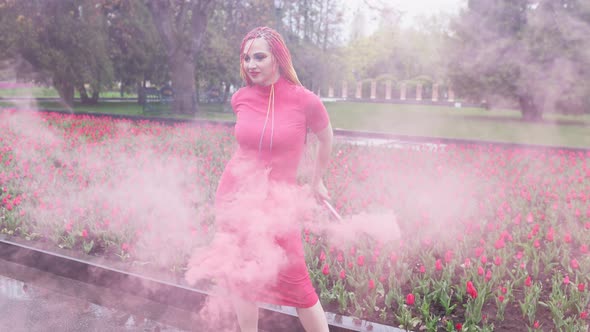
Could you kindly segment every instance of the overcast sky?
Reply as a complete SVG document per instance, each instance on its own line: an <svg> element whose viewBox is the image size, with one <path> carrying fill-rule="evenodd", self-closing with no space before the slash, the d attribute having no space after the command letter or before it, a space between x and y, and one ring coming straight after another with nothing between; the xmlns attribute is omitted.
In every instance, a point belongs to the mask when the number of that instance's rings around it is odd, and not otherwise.
<svg viewBox="0 0 590 332"><path fill-rule="evenodd" d="M459 10L466 5L467 0L396 0L390 1L401 10L407 12L406 17L409 19L416 16L425 15L431 15L443 12L450 13L458 13Z"/></svg>
<svg viewBox="0 0 590 332"><path fill-rule="evenodd" d="M358 8L366 8L365 1L376 4L379 3L386 4L406 13L403 17L402 24L404 26L410 26L415 25L416 18L422 16L430 16L442 13L455 14L459 12L461 8L465 8L468 0L343 0L346 7L346 14L352 16ZM371 21L371 16L375 16L373 12L373 15L367 15L369 29L377 21ZM346 22L351 22L353 17L349 17Z"/></svg>

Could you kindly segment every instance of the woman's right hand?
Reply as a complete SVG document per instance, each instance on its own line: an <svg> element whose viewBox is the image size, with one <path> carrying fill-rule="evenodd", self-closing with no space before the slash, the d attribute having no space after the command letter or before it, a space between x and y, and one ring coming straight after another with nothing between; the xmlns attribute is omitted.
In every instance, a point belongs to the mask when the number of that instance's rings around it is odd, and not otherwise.
<svg viewBox="0 0 590 332"><path fill-rule="evenodd" d="M325 200L330 201L330 197L327 189L325 185L324 184L322 179L320 179L313 184L312 183L312 188L314 196L315 197L320 200Z"/></svg>

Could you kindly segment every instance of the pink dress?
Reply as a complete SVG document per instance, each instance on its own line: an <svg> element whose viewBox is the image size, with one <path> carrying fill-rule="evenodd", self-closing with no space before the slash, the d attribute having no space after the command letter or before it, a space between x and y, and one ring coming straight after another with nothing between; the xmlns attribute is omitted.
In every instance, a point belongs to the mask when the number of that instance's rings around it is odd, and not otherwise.
<svg viewBox="0 0 590 332"><path fill-rule="evenodd" d="M261 268L260 261L256 268L259 272L273 274L262 287L255 287L247 282L241 284L240 293L245 297L253 301L305 308L312 306L319 300L312 284L306 266L300 228L296 224L292 214L281 212L298 203L297 191L289 191L296 186L297 169L304 151L307 129L316 132L326 128L329 123L327 111L319 98L304 87L292 84L282 77L274 84L274 127L272 123L272 111L267 115L270 91L270 87L248 86L241 88L232 96L231 104L236 115L235 136L239 146L224 170L216 194L216 207L218 211L226 212L236 207L236 201L241 199L242 203L238 208L245 214L231 220L224 220L234 231L239 232L242 226L256 226L257 222L265 229L293 224L277 233L268 232L280 249L284 250L285 259L275 272L271 266ZM253 254L267 256L282 250L265 249L262 244L264 239L252 239L254 233L250 232L240 242L261 251ZM260 194L262 183L270 186L271 197L260 200L250 198ZM250 176L255 173L263 174L266 179ZM267 123L263 133L265 118ZM250 248L242 248L246 253Z"/></svg>

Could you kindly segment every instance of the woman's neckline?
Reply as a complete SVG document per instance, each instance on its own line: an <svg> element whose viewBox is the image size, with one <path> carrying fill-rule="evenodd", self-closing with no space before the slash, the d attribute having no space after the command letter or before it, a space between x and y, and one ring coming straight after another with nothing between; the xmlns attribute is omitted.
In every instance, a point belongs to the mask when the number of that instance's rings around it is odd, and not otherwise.
<svg viewBox="0 0 590 332"><path fill-rule="evenodd" d="M279 87L289 83L288 82L283 76L279 76L279 77L276 82L265 86L257 85L255 84L250 86L257 91L269 93L273 84L274 84L275 90L278 86Z"/></svg>

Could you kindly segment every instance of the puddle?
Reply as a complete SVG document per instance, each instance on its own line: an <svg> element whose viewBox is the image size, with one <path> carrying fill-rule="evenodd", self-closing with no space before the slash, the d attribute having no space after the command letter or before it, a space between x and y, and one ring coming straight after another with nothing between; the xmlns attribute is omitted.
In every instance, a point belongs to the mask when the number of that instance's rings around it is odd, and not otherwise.
<svg viewBox="0 0 590 332"><path fill-rule="evenodd" d="M406 141L389 139L371 138L361 138L339 137L335 137L335 142L340 143L344 143L353 145L366 146L372 146L385 147L399 149L408 149L426 151L444 151L446 145L437 143L430 143L410 142Z"/></svg>
<svg viewBox="0 0 590 332"><path fill-rule="evenodd" d="M187 331L155 320L147 317L154 316L154 308L137 307L134 313L108 306L103 305L110 300L117 304L117 299L99 289L89 289L82 291L79 285L74 281L60 280L50 276L43 272L30 269L20 268L27 274L22 278L30 281L16 280L11 274L20 267L9 266L7 262L0 260L0 313L0 330L7 331L118 331L157 331L180 332ZM101 304L90 301L86 295L92 294L100 299ZM163 305L159 310L162 317L170 310ZM125 295L125 299L119 298L120 302L127 302L132 299Z"/></svg>

